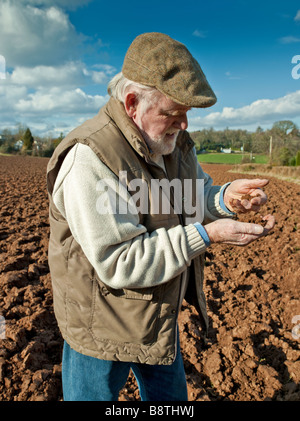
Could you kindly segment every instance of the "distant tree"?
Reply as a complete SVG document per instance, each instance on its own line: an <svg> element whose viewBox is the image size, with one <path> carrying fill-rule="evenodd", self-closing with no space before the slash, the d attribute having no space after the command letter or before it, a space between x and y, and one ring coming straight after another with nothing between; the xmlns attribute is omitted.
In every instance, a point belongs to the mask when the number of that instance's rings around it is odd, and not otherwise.
<svg viewBox="0 0 300 421"><path fill-rule="evenodd" d="M22 140L26 131L27 127L25 124L18 122L15 126L15 136L16 140Z"/></svg>
<svg viewBox="0 0 300 421"><path fill-rule="evenodd" d="M296 166L300 166L300 150L297 152L295 164Z"/></svg>
<svg viewBox="0 0 300 421"><path fill-rule="evenodd" d="M32 150L34 139L31 132L29 128L27 128L23 136L23 143L22 152L26 152Z"/></svg>
<svg viewBox="0 0 300 421"><path fill-rule="evenodd" d="M256 130L256 131L251 134L252 144L252 149L253 153L263 153L265 154L269 153L270 147L270 136L271 136L268 132L264 132L262 128L259 125Z"/></svg>
<svg viewBox="0 0 300 421"><path fill-rule="evenodd" d="M273 125L273 129L280 131L283 135L285 135L293 131L297 131L298 129L296 124L289 120L284 120L276 122Z"/></svg>
<svg viewBox="0 0 300 421"><path fill-rule="evenodd" d="M263 130L259 125L254 133L240 129L235 130L227 128L223 130L204 129L193 132L189 132L195 143L197 152L204 151L208 152L215 151L219 151L223 148L230 148L235 151L243 150L245 152L251 152L257 154L262 154L269 155L272 162L276 165L286 165L286 162L291 162L292 157L296 163L296 153L300 148L300 131L295 123L289 120L283 120L274 123L272 129ZM291 165L297 165L295 163Z"/></svg>
<svg viewBox="0 0 300 421"><path fill-rule="evenodd" d="M283 120L274 123L272 129L268 131L271 139L272 137L274 163L281 165L296 165L296 155L300 145L300 134L298 128L296 124L289 120Z"/></svg>
<svg viewBox="0 0 300 421"><path fill-rule="evenodd" d="M15 152L15 146L14 148L15 140L14 136L11 131L12 130L7 129L3 129L1 134L0 145L0 152L2 153L6 153L10 154Z"/></svg>
<svg viewBox="0 0 300 421"><path fill-rule="evenodd" d="M62 132L61 132L59 137L53 140L54 147L57 147L59 143L63 140L64 136Z"/></svg>
<svg viewBox="0 0 300 421"><path fill-rule="evenodd" d="M291 158L291 154L290 150L286 147L281 147L283 148L280 148L278 156L279 160L279 164L285 166L289 165L289 162Z"/></svg>

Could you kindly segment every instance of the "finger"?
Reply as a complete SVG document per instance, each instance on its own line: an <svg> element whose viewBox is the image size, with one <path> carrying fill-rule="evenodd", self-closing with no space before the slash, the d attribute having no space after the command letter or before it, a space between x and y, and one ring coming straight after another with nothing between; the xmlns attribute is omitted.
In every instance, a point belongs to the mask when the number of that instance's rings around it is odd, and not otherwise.
<svg viewBox="0 0 300 421"><path fill-rule="evenodd" d="M241 203L241 205L244 209L249 210L250 210L252 206L252 202L251 204L252 200L251 202L247 200L242 200Z"/></svg>
<svg viewBox="0 0 300 421"><path fill-rule="evenodd" d="M262 225L256 224L250 224L251 226L251 231L249 233L253 235L259 235L263 234L264 230L264 227Z"/></svg>
<svg viewBox="0 0 300 421"><path fill-rule="evenodd" d="M253 198L251 201L245 199L241 201L238 201L235 206L237 210L237 212L241 213L245 213L251 211L255 211L255 212L259 211L261 206L264 202L259 199L254 200Z"/></svg>
<svg viewBox="0 0 300 421"><path fill-rule="evenodd" d="M239 243L237 243L237 245L244 246L256 240L262 236L264 231L264 229L261 225L252 223L240 223L242 224L240 227L241 231L241 235Z"/></svg>
<svg viewBox="0 0 300 421"><path fill-rule="evenodd" d="M269 231L273 229L275 225L275 218L274 216L269 214L263 217L262 218L263 221L267 221L266 225L264 227L264 235L266 235Z"/></svg>
<svg viewBox="0 0 300 421"><path fill-rule="evenodd" d="M232 208L234 212L239 213L244 213L248 212L248 209L245 208L241 201L242 200L236 199L230 199L229 203ZM246 202L248 202L247 200Z"/></svg>
<svg viewBox="0 0 300 421"><path fill-rule="evenodd" d="M262 205L264 205L267 201L267 196L263 191L259 190L255 190L250 194L252 195L246 195L249 197L246 197L242 198L241 204L249 211L249 210L258 211ZM253 196L252 198L250 197Z"/></svg>
<svg viewBox="0 0 300 421"><path fill-rule="evenodd" d="M241 179L240 182L240 188L239 186L240 193L256 194L260 194L262 192L260 189L267 185L270 181L267 179Z"/></svg>
<svg viewBox="0 0 300 421"><path fill-rule="evenodd" d="M245 183L248 187L253 188L261 188L265 186L269 183L269 180L267 179L262 179L256 178L258 179L245 179L246 183Z"/></svg>
<svg viewBox="0 0 300 421"><path fill-rule="evenodd" d="M255 196L254 198L250 200L250 203L255 206L255 205L259 205L257 206L261 205L261 204L264 199L265 198L261 196L257 197L259 196Z"/></svg>
<svg viewBox="0 0 300 421"><path fill-rule="evenodd" d="M247 234L250 235L257 236L262 234L264 230L264 228L262 225L253 223L242 223L242 232L247 235Z"/></svg>
<svg viewBox="0 0 300 421"><path fill-rule="evenodd" d="M254 179L253 181L262 187L267 185L269 182L269 180L267 179Z"/></svg>
<svg viewBox="0 0 300 421"><path fill-rule="evenodd" d="M254 212L258 212L260 210L261 206L262 205L251 205L251 209L250 210Z"/></svg>
<svg viewBox="0 0 300 421"><path fill-rule="evenodd" d="M256 203L254 202L261 203L265 203L267 201L267 197L266 193L262 190L260 189L256 189L250 193L250 196L254 196L253 197L251 200L251 202Z"/></svg>
<svg viewBox="0 0 300 421"><path fill-rule="evenodd" d="M257 196L250 200L250 206L247 206L247 209L249 209L253 211L259 211L260 207L266 203L267 201L267 197L264 193L263 195L259 197Z"/></svg>

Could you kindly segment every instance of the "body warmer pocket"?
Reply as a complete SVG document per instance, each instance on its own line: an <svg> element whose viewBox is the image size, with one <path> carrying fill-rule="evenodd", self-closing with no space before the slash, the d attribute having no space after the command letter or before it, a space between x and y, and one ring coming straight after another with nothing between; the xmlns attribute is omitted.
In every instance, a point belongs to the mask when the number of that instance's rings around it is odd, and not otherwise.
<svg viewBox="0 0 300 421"><path fill-rule="evenodd" d="M95 341L113 341L121 343L127 342L135 344L151 344L157 339L157 329L160 313L161 303L155 293L155 288L147 288L131 290L125 289L115 290L107 286L98 280L93 280L93 294L91 316L89 329Z"/></svg>

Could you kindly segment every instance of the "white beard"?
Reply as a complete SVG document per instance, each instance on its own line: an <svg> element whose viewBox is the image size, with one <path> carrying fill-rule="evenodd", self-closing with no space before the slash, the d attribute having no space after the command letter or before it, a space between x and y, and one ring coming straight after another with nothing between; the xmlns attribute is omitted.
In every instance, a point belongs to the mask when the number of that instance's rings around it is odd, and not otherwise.
<svg viewBox="0 0 300 421"><path fill-rule="evenodd" d="M152 154L159 156L171 154L175 148L176 142L178 136L179 130L170 129L163 135L151 137L144 131L142 121L138 121L136 124L141 132L144 139Z"/></svg>

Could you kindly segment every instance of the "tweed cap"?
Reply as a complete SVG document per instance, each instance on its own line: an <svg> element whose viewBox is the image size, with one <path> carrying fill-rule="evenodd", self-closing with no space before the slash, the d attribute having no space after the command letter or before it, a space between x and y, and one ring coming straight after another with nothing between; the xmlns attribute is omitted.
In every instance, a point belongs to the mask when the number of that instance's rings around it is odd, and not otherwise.
<svg viewBox="0 0 300 421"><path fill-rule="evenodd" d="M188 107L197 107L202 108L209 107L215 104L217 100L199 64L183 44L164 34L155 32L140 34L131 44L126 54L123 65L122 72L125 77L135 82L149 86L154 87L175 102Z"/></svg>

